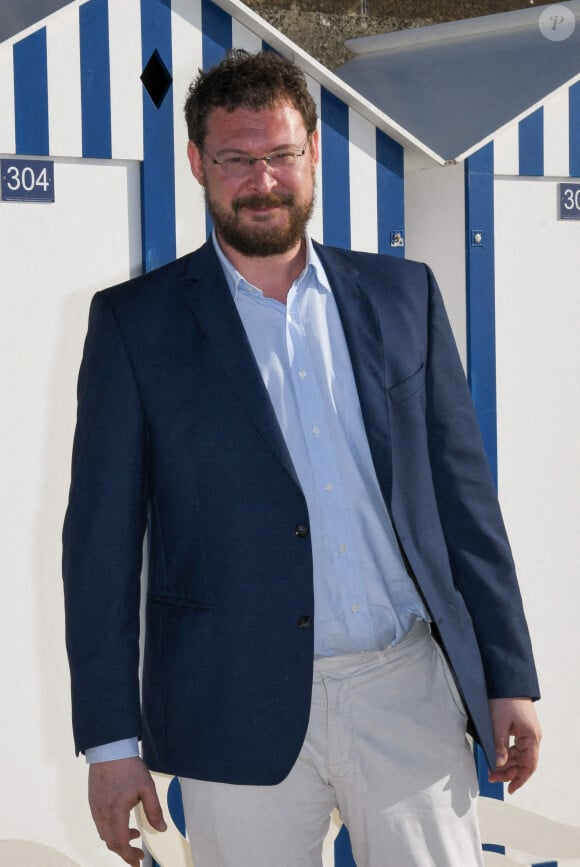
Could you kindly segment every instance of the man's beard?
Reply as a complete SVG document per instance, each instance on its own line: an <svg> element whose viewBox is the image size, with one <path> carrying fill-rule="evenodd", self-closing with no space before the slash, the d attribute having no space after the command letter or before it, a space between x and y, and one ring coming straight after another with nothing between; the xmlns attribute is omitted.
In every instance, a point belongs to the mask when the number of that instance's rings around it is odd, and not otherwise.
<svg viewBox="0 0 580 867"><path fill-rule="evenodd" d="M257 194L237 198L232 201L231 210L227 210L211 200L206 185L205 190L206 205L219 237L239 253L248 256L264 257L286 253L301 241L314 207L314 196L305 204L296 204L294 195L273 193L261 195ZM285 226L268 227L258 222L254 225L242 225L239 219L239 213L245 207L282 207L288 210L289 219Z"/></svg>

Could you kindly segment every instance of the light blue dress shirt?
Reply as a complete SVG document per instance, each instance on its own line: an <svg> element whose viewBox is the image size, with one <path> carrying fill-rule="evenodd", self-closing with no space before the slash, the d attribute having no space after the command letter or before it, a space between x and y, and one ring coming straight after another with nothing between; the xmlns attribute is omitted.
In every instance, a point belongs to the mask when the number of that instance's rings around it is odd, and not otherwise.
<svg viewBox="0 0 580 867"><path fill-rule="evenodd" d="M365 431L351 363L336 303L324 269L308 237L306 267L290 288L286 305L266 296L242 277L224 255L214 235L213 241L271 401L307 503L313 556L315 655L324 656L379 649L400 642L417 618L428 619L420 597L404 566L377 479Z"/></svg>
<svg viewBox="0 0 580 867"><path fill-rule="evenodd" d="M420 597L403 564L389 515L381 494L369 448L350 359L336 303L325 272L308 237L306 267L290 288L286 305L266 296L242 276L223 254L214 233L213 242L276 415L308 507L313 560L315 609L314 614L315 655L326 656L381 649L402 640L417 618L428 619ZM87 761L102 761L139 754L136 738L87 750Z"/></svg>

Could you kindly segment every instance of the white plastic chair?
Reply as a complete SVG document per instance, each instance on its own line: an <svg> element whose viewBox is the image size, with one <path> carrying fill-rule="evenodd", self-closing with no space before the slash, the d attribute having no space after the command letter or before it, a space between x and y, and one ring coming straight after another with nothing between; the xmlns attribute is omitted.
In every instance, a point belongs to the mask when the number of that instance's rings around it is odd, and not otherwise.
<svg viewBox="0 0 580 867"><path fill-rule="evenodd" d="M480 796L478 803L478 813L483 843L505 846L509 849L524 853L532 858L539 855L552 860L580 857L580 827L557 822L507 802ZM156 832L147 821L140 804L136 811L136 818L142 834L144 844L161 867L194 867L189 845L171 819L167 801L168 790L173 777L154 772L153 776L168 826L167 832ZM323 845L323 867L334 867L334 843L342 825L338 813L334 811L331 818L330 828ZM531 861L516 860L511 856L484 851L484 867L527 867Z"/></svg>
<svg viewBox="0 0 580 867"><path fill-rule="evenodd" d="M158 832L148 822L141 804L135 810L136 820L141 832L144 845L158 864L162 867L194 867L190 848L188 843L172 820L168 805L168 794L171 783L174 778L168 775L157 773L152 773L168 828L166 832ZM334 843L342 824L337 811L333 811L329 830L323 845L323 867L334 867Z"/></svg>

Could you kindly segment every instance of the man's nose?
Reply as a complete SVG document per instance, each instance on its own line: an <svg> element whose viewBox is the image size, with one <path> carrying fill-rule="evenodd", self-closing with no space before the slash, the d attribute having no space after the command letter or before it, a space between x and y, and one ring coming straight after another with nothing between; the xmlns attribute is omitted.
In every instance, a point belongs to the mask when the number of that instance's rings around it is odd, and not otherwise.
<svg viewBox="0 0 580 867"><path fill-rule="evenodd" d="M272 189L277 183L276 179L266 158L256 158L252 166L250 164L250 174L248 179L251 186L257 189Z"/></svg>

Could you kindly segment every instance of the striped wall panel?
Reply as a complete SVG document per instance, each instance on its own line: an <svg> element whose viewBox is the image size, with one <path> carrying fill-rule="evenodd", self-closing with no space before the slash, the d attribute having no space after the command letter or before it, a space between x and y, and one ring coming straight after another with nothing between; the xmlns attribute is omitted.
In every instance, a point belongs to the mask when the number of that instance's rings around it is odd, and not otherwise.
<svg viewBox="0 0 580 867"><path fill-rule="evenodd" d="M75 0L49 18L43 26L19 39L12 39L0 45L0 99L3 109L0 124L0 152L5 153L110 159L143 159L141 89L141 44L139 0Z"/></svg>
<svg viewBox="0 0 580 867"><path fill-rule="evenodd" d="M580 81L568 87L563 87L549 96L544 103L522 119L508 124L494 138L495 174L505 176L540 177L580 177Z"/></svg>
<svg viewBox="0 0 580 867"><path fill-rule="evenodd" d="M259 37L211 0L75 0L32 33L0 46L0 94L5 110L0 121L0 152L9 153L142 161L144 267L150 269L201 244L209 230L201 192L191 177L185 154L187 138L182 111L188 85L198 67L209 68L232 46L255 50L265 46ZM321 161L317 176L317 204L311 225L313 237L335 245L404 255L404 247L391 247L391 236L404 228L402 148L311 77L308 81L320 113ZM155 106L140 82L141 71L156 51L173 80L163 104Z"/></svg>

